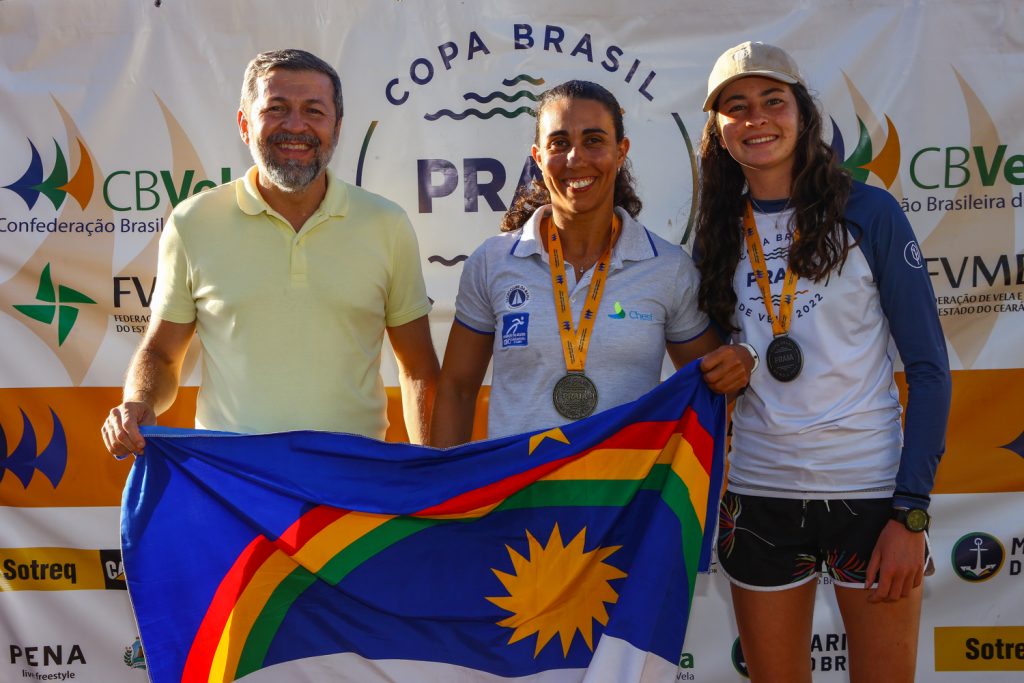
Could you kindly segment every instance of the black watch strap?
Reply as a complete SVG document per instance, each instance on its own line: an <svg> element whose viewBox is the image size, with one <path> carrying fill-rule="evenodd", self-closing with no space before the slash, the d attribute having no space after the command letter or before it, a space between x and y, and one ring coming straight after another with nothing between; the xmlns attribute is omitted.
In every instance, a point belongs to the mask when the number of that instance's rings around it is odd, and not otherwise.
<svg viewBox="0 0 1024 683"><path fill-rule="evenodd" d="M901 523L909 530L916 533L922 532L928 529L930 522L930 516L927 511L921 508L894 508L892 512L892 519Z"/></svg>

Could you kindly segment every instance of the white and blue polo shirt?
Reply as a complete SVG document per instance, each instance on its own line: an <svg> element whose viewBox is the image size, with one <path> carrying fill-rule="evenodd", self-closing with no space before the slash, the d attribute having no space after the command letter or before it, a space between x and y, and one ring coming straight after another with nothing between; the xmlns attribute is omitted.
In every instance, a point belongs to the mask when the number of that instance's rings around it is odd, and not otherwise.
<svg viewBox="0 0 1024 683"><path fill-rule="evenodd" d="M540 237L541 217L551 210L543 206L517 231L488 238L465 262L456 300L456 322L480 334L493 335L493 366L489 411L488 434L490 438L556 426L568 421L555 410L550 395L555 384L566 372L560 342L546 249ZM686 342L705 332L709 321L697 307L696 298L699 276L690 258L681 248L653 234L619 208L615 209L623 221L621 233L613 249L609 271L584 370L598 388L598 412L639 398L659 383L667 342ZM594 270L587 271L577 283L572 267L565 269L576 327Z"/></svg>

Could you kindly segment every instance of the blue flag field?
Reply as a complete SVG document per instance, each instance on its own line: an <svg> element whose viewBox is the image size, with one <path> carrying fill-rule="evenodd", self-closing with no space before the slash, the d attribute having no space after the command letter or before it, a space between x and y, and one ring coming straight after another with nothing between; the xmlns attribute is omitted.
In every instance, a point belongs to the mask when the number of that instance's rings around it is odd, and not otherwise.
<svg viewBox="0 0 1024 683"><path fill-rule="evenodd" d="M146 454L135 461L122 500L122 545L126 578L153 682L406 681L412 682L501 681L617 683L673 681L684 639L696 573L709 563L723 468L724 400L708 391L693 363L637 401L558 428L441 450L318 431L244 435L161 428L148 428Z"/></svg>

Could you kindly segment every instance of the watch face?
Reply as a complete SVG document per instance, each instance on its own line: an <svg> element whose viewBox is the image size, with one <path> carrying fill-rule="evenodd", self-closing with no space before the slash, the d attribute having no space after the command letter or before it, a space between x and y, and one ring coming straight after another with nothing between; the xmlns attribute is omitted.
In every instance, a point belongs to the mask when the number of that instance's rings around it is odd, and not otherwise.
<svg viewBox="0 0 1024 683"><path fill-rule="evenodd" d="M926 529L928 525L929 519L928 513L920 509L912 509L908 511L906 518L906 526L912 531L922 531Z"/></svg>

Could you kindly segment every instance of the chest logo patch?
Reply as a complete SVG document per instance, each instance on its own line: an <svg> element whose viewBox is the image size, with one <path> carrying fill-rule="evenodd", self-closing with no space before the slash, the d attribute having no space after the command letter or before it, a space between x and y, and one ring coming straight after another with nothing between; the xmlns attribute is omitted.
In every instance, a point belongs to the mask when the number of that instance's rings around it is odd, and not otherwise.
<svg viewBox="0 0 1024 683"><path fill-rule="evenodd" d="M508 313L503 315L502 322L502 331L501 342L502 348L517 347L524 347L528 345L528 335L529 313L523 312L519 313Z"/></svg>
<svg viewBox="0 0 1024 683"><path fill-rule="evenodd" d="M530 298L529 290L523 285L519 284L515 284L508 289L505 296L507 307L511 310L518 309L526 305Z"/></svg>

